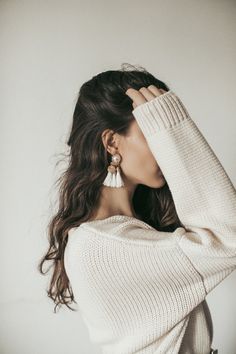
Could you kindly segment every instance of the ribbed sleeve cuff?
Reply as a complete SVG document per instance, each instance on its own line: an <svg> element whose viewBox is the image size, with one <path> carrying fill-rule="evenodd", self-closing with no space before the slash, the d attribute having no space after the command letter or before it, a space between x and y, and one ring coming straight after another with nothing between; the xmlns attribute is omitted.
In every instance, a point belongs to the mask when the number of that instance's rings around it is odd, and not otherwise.
<svg viewBox="0 0 236 354"><path fill-rule="evenodd" d="M132 112L145 136L149 136L153 134L158 131L167 129L172 127L182 121L190 117L188 112L186 108L176 94L171 90L170 90L159 96L136 107Z"/></svg>

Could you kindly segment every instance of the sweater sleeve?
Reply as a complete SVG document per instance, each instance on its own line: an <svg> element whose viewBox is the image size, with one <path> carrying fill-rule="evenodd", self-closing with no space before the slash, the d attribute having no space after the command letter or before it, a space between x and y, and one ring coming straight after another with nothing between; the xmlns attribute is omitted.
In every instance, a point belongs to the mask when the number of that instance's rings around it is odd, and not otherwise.
<svg viewBox="0 0 236 354"><path fill-rule="evenodd" d="M171 90L169 91L155 98L136 107L132 112L143 134L154 157L161 169L172 195L178 216L184 227L184 232L178 243L180 248L202 278L207 294L236 268L236 191L223 166L189 114L181 99Z"/></svg>

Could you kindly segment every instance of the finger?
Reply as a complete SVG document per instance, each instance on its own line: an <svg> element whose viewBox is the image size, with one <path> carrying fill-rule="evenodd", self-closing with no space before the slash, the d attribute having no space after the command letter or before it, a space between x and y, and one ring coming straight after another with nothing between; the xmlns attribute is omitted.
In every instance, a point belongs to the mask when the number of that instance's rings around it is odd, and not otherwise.
<svg viewBox="0 0 236 354"><path fill-rule="evenodd" d="M163 93L169 92L163 89L158 89Z"/></svg>
<svg viewBox="0 0 236 354"><path fill-rule="evenodd" d="M128 88L126 92L125 92L133 101L136 105L139 105L146 102L146 100L144 96L143 97L142 93L137 90L132 88Z"/></svg>
<svg viewBox="0 0 236 354"><path fill-rule="evenodd" d="M155 97L157 97L161 95L162 94L161 89L158 88L154 85L152 84L148 86L148 90L150 90Z"/></svg>
<svg viewBox="0 0 236 354"><path fill-rule="evenodd" d="M145 87L141 87L139 90L146 99L148 101L154 100L153 99L157 96L153 94L149 89Z"/></svg>

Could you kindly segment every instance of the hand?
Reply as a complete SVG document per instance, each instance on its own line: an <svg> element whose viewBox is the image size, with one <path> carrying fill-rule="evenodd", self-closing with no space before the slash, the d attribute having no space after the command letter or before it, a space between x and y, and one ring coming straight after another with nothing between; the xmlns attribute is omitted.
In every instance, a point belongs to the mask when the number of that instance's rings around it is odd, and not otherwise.
<svg viewBox="0 0 236 354"><path fill-rule="evenodd" d="M132 104L134 109L139 105L144 103L148 101L150 101L158 96L159 96L167 91L158 88L154 85L150 85L146 88L147 87L143 87L138 90L137 90L133 88L128 88L126 92L125 92L133 101L133 103Z"/></svg>

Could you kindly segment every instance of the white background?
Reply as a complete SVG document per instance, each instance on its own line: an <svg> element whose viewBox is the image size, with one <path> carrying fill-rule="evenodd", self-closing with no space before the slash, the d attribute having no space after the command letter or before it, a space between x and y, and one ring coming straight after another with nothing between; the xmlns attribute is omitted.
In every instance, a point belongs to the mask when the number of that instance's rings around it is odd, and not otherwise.
<svg viewBox="0 0 236 354"><path fill-rule="evenodd" d="M60 169L55 167L58 156L65 151L77 93L81 85L97 73L111 69L118 70L123 62L141 65L165 83L181 97L191 115L221 161L232 181L236 186L236 109L235 70L236 56L236 1L219 0L125 1L32 1L0 1L0 29L1 51L0 59L1 111L0 143L1 151L1 231L0 266L1 272L0 307L0 354L97 354L101 351L90 342L87 329L78 312L62 308L57 314L53 313L54 303L45 295L49 276L41 276L37 270L37 262L47 248L46 227L53 208L53 184ZM214 336L213 347L219 348L219 354L236 354L236 323L235 286L236 274L234 272L207 296L214 323Z"/></svg>

